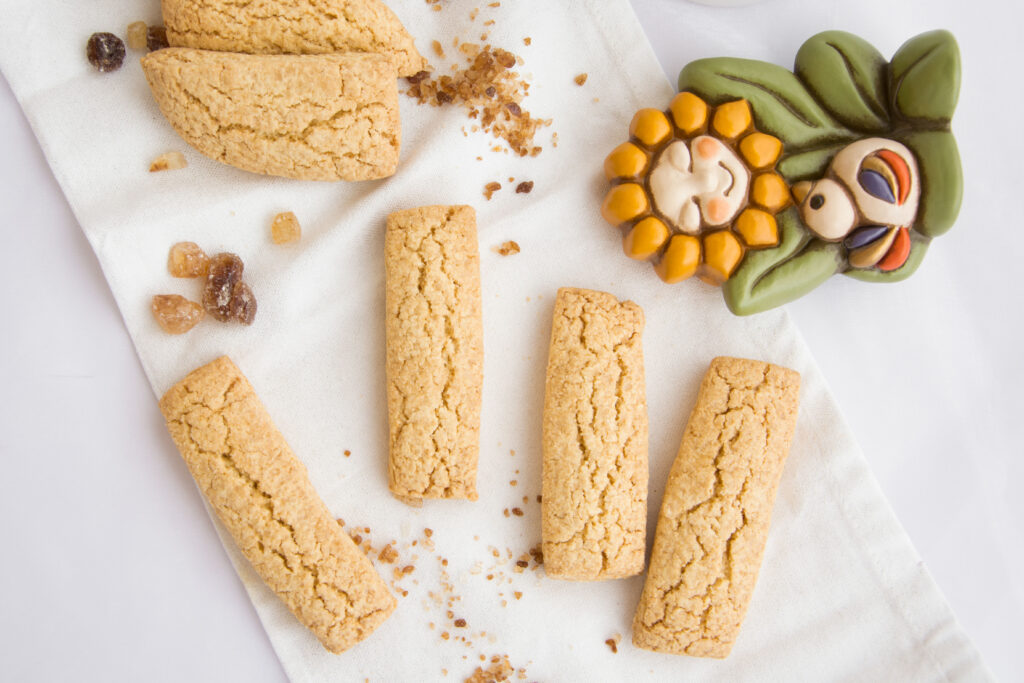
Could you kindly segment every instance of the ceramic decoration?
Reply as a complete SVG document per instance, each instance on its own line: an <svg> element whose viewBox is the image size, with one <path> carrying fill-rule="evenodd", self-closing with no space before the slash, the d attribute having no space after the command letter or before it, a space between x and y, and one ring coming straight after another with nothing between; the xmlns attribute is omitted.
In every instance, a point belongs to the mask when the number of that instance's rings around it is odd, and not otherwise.
<svg viewBox="0 0 1024 683"><path fill-rule="evenodd" d="M953 36L944 30L922 34L905 43L888 63L867 41L846 32L829 31L811 37L799 50L793 71L758 61L729 58L704 59L688 64L679 75L679 91L666 110L642 109L632 118L628 141L613 149L603 167L611 186L601 207L605 219L623 230L623 248L630 258L650 261L661 280L672 284L694 276L722 287L727 306L739 316L767 310L804 295L836 273L871 282L895 282L910 276L920 263L931 240L949 230L958 214L962 193L962 167L950 124L960 90L960 54Z"/></svg>

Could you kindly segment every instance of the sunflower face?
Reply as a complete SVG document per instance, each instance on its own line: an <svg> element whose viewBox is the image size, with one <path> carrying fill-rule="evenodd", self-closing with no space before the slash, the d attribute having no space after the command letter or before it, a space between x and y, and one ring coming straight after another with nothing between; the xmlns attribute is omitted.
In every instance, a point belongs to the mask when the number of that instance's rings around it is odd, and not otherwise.
<svg viewBox="0 0 1024 683"><path fill-rule="evenodd" d="M623 229L623 249L630 258L651 261L658 276L666 282L678 282L694 275L718 285L736 270L747 250L775 247L779 240L775 215L791 203L790 188L774 170L784 148L780 139L755 130L748 101L740 99L713 108L690 91L675 95L667 110L643 109L636 113L629 127L630 140L616 147L605 160L604 169L611 186L602 205L602 214L609 223Z"/></svg>

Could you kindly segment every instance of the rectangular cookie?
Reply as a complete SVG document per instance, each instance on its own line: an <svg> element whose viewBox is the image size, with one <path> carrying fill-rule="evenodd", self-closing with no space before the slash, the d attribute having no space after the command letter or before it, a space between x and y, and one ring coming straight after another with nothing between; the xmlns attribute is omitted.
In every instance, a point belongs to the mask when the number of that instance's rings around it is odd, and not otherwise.
<svg viewBox="0 0 1024 683"><path fill-rule="evenodd" d="M577 580L595 580L625 577L641 573L644 564L648 462L648 429L642 349L643 310L633 302L620 302L611 294L583 289L560 288L555 304L547 372L543 420L542 535L545 571L550 577Z"/></svg>
<svg viewBox="0 0 1024 683"><path fill-rule="evenodd" d="M251 385L230 359L224 356L190 373L164 395L159 404L172 438L208 502L260 577L331 653L340 653L366 637L394 611L396 602L366 556L342 529L315 491L302 464L279 433Z"/></svg>
<svg viewBox="0 0 1024 683"><path fill-rule="evenodd" d="M737 636L754 589L769 528L772 507L796 423L800 376L793 370L757 361L725 357L714 359L704 379L667 482L659 516L647 577L633 623L633 645L658 652L720 658L727 657Z"/></svg>
<svg viewBox="0 0 1024 683"><path fill-rule="evenodd" d="M470 206L430 206L394 212L387 217L385 244L386 288L386 370L389 426L389 488L396 497L411 503L423 498L450 498L477 499L476 483L483 370L483 337L479 264L475 212Z"/></svg>
<svg viewBox="0 0 1024 683"><path fill-rule="evenodd" d="M384 55L356 53L312 55L253 55L184 48L167 48L149 53L140 62L160 111L182 138L205 156L246 171L303 180L368 180L388 177L396 172L401 138L396 74L392 62Z"/></svg>

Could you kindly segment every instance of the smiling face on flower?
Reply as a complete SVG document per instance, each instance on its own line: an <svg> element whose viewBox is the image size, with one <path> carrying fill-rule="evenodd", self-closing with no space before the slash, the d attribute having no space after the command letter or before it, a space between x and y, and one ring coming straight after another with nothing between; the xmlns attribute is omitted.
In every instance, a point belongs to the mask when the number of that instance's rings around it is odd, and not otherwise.
<svg viewBox="0 0 1024 683"><path fill-rule="evenodd" d="M693 235L699 234L702 220L709 226L721 226L736 216L746 200L749 181L749 173L734 152L720 141L708 135L701 135L689 141L677 140L669 144L659 156L650 175L649 182L654 205L680 232Z"/></svg>

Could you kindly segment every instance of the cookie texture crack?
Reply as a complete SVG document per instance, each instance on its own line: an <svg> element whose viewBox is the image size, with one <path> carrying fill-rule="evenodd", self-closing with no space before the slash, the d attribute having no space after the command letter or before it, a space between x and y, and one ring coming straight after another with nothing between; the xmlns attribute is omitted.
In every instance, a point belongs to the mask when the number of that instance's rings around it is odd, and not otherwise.
<svg viewBox="0 0 1024 683"><path fill-rule="evenodd" d="M467 206L430 206L392 213L387 220L385 243L386 289L386 366L389 428L389 489L400 499L443 498L477 499L476 480L478 457L483 351L479 261L474 210Z"/></svg>
<svg viewBox="0 0 1024 683"><path fill-rule="evenodd" d="M398 76L411 76L425 68L426 62L418 52L411 37L395 14L380 0L278 0L271 2L260 0L161 0L169 45L227 52L258 54L319 54L352 52L384 54L391 60Z"/></svg>
<svg viewBox="0 0 1024 683"><path fill-rule="evenodd" d="M394 611L396 603L369 560L340 527L313 488L303 467L273 424L250 384L226 356L198 369L169 390L159 403L169 430L199 488L240 549L263 580L330 652L342 652L367 636Z"/></svg>
<svg viewBox="0 0 1024 683"><path fill-rule="evenodd" d="M642 571L644 561L648 467L648 432L642 352L643 312L632 302L619 303L611 294L581 289L566 288L559 290L555 305L547 371L543 426L542 534L546 574L559 579L596 580L631 576Z"/></svg>
<svg viewBox="0 0 1024 683"><path fill-rule="evenodd" d="M752 597L770 524L771 511L796 422L800 376L792 370L752 360L717 357L707 373L670 472L658 520L648 574L633 625L633 644L653 651L722 658L730 653Z"/></svg>
<svg viewBox="0 0 1024 683"><path fill-rule="evenodd" d="M386 56L365 54L305 56L257 56L168 47L143 57L143 68L157 104L171 125L187 142L210 158L252 172L308 180L368 180L391 176L397 168L400 145L400 129L395 72Z"/></svg>

